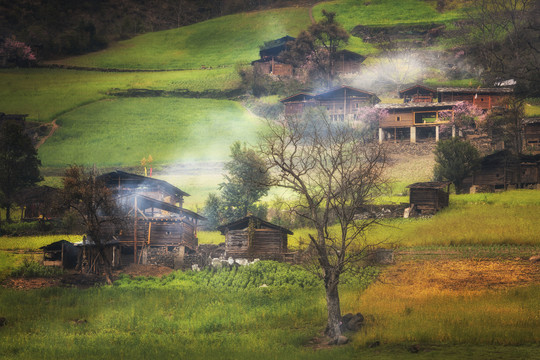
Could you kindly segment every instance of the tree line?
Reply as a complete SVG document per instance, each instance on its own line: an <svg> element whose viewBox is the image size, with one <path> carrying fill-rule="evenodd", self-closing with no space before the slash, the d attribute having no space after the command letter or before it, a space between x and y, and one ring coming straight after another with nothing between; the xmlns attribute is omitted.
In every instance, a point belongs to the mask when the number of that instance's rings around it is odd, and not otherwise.
<svg viewBox="0 0 540 360"><path fill-rule="evenodd" d="M41 60L65 56L82 54L106 48L109 42L126 39L144 33L181 27L217 17L245 11L285 6L298 3L288 0L83 0L79 1L63 0L22 0L16 1L0 0L0 40L14 37L30 46Z"/></svg>

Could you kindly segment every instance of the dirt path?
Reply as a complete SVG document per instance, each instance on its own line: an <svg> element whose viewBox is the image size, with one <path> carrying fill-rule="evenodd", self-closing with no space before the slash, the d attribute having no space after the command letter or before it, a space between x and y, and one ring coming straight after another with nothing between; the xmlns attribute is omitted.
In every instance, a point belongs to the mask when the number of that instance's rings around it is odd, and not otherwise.
<svg viewBox="0 0 540 360"><path fill-rule="evenodd" d="M318 2L316 3L312 6L310 7L309 12L309 16L312 24L315 24L316 22L313 16L313 8L317 5L323 2Z"/></svg>
<svg viewBox="0 0 540 360"><path fill-rule="evenodd" d="M50 138L59 127L56 123L56 120L58 119L54 119L51 123L52 127L51 130L48 135L47 135L41 139L40 140L37 144L36 147L36 149L38 149L44 144L46 140Z"/></svg>

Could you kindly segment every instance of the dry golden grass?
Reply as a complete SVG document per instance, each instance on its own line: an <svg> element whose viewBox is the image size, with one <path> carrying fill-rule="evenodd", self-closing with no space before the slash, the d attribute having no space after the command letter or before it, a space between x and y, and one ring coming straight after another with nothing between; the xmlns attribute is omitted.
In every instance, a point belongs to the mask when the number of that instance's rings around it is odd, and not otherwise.
<svg viewBox="0 0 540 360"><path fill-rule="evenodd" d="M478 261L468 259L464 260L448 260L404 262L388 268L381 276L380 282L374 284L361 294L347 294L343 298L342 308L347 311L362 312L368 320L364 331L355 335L359 344L366 344L377 340L387 344L407 342L430 343L515 345L540 342L540 303L538 299L540 292L540 266L523 261Z"/></svg>

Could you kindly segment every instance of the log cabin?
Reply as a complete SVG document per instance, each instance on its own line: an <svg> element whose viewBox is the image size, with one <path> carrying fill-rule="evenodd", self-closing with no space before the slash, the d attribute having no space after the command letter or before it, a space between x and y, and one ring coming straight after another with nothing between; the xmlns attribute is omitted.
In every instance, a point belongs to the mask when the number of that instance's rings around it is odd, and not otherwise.
<svg viewBox="0 0 540 360"><path fill-rule="evenodd" d="M480 166L472 175L464 180L464 184L471 185L471 192L476 192L481 189L489 192L511 188L537 188L540 181L540 155L526 155L524 154L516 155L508 150L501 150L482 158Z"/></svg>
<svg viewBox="0 0 540 360"><path fill-rule="evenodd" d="M524 119L523 130L523 143L526 148L535 151L540 151L540 118L528 118Z"/></svg>
<svg viewBox="0 0 540 360"><path fill-rule="evenodd" d="M407 186L410 192L410 200L409 207L421 215L425 215L427 214L432 215L445 207L447 207L449 203L449 190L450 182L419 182Z"/></svg>
<svg viewBox="0 0 540 360"><path fill-rule="evenodd" d="M275 260L280 261L284 260L288 251L288 235L293 235L293 232L287 229L265 221L255 216L248 216L234 222L218 227L218 230L226 237L225 246L226 256L236 258L244 258L252 260L256 258L263 260Z"/></svg>
<svg viewBox="0 0 540 360"><path fill-rule="evenodd" d="M410 87L403 90L399 91L399 97L403 99L404 103L413 102L426 102L430 103L437 98L437 91L422 85L416 85L411 87Z"/></svg>
<svg viewBox="0 0 540 360"><path fill-rule="evenodd" d="M261 47L259 53L260 59L253 61L252 65L259 74L271 74L279 76L292 76L293 72L293 65L284 63L280 59L280 55L286 50L288 42L296 40L294 38L288 35L281 38L266 42Z"/></svg>
<svg viewBox="0 0 540 360"><path fill-rule="evenodd" d="M342 120L348 116L353 116L361 107L373 105L379 103L380 99L373 93L348 86L343 85L315 95L308 93L299 93L280 100L285 105L285 116L300 116L307 108L319 107L326 110L330 119L335 121Z"/></svg>
<svg viewBox="0 0 540 360"><path fill-rule="evenodd" d="M204 217L192 211L183 208L183 198L190 195L162 180L119 171L115 171L99 177L114 194L118 202L126 211L128 216L124 228L117 232L117 238L122 248L122 262L127 263L131 262L136 263L162 265L177 268L183 267L183 260L185 255L195 253L198 247L197 228L199 221L204 220Z"/></svg>
<svg viewBox="0 0 540 360"><path fill-rule="evenodd" d="M409 102L400 104L378 104L376 107L387 110L387 115L379 120L379 144L386 140L392 140L397 141L401 139L409 138L411 143L416 143L418 139L429 137L433 137L437 142L440 138L440 133L441 127L449 123L453 118L453 108L456 103L434 103ZM455 136L455 130L451 133Z"/></svg>
<svg viewBox="0 0 540 360"><path fill-rule="evenodd" d="M484 110L489 110L496 106L500 106L502 100L507 97L513 95L513 89L508 87L490 88L466 88L449 87L445 88L437 88L438 102L445 102L464 101L474 105Z"/></svg>

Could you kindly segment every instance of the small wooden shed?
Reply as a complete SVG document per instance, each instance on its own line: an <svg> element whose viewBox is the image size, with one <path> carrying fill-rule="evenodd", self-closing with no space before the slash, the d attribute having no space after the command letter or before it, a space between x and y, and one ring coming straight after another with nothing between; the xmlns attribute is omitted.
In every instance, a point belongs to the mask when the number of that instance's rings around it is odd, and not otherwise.
<svg viewBox="0 0 540 360"><path fill-rule="evenodd" d="M450 182L419 182L407 186L410 190L410 208L414 208L417 212L423 215L430 214L434 214L443 208L448 206L449 202L449 190Z"/></svg>
<svg viewBox="0 0 540 360"><path fill-rule="evenodd" d="M43 266L56 266L61 267L66 269L70 269L74 268L77 264L78 250L76 246L72 243L66 240L60 240L39 248L43 251Z"/></svg>
<svg viewBox="0 0 540 360"><path fill-rule="evenodd" d="M91 240L85 237L82 242L74 244L78 249L77 269L82 272L99 274L103 272L105 261L100 254L98 246ZM104 251L108 261L113 269L117 268L121 266L121 256L120 243L116 240L111 240L104 244Z"/></svg>
<svg viewBox="0 0 540 360"><path fill-rule="evenodd" d="M252 260L256 258L270 260L283 260L288 250L288 235L294 234L290 230L268 222L254 216L247 216L237 221L218 227L218 230L226 237L225 246L226 256L237 258L246 258Z"/></svg>

